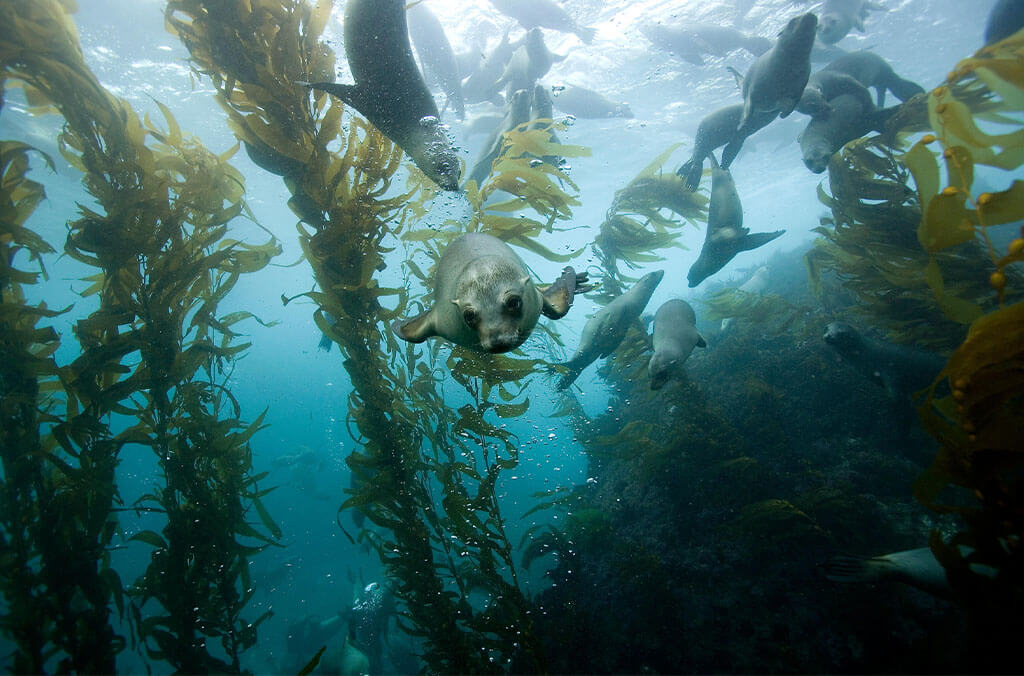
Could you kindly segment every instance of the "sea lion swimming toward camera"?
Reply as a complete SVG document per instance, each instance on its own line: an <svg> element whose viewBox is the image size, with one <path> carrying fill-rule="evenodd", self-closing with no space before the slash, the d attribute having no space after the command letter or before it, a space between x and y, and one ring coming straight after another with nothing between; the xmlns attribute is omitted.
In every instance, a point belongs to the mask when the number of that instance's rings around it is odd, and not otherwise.
<svg viewBox="0 0 1024 676"><path fill-rule="evenodd" d="M711 153L712 169L712 186L707 229L705 240L699 255L687 274L689 288L695 287L709 276L719 271L740 252L755 249L781 236L785 231L751 234L748 228L742 227L743 219L742 206L730 171L720 167L713 153Z"/></svg>
<svg viewBox="0 0 1024 676"><path fill-rule="evenodd" d="M818 30L818 36L824 44L835 44L844 37L854 28L861 32L865 30L864 22L870 10L883 10L883 7L868 0L825 0L822 10Z"/></svg>
<svg viewBox="0 0 1024 676"><path fill-rule="evenodd" d="M459 159L438 119L438 110L413 57L408 33L404 0L349 0L345 6L344 29L346 54L355 84L349 85L327 82L306 83L313 88L328 92L354 108L364 116L379 130L403 149L423 172L445 190L457 190L461 171Z"/></svg>
<svg viewBox="0 0 1024 676"><path fill-rule="evenodd" d="M781 118L785 118L796 108L805 88L811 71L810 54L814 42L817 17L811 12L793 18L780 33L775 45L752 64L743 79L742 88L744 108L737 130L744 136L748 136L759 115L776 112Z"/></svg>
<svg viewBox="0 0 1024 676"><path fill-rule="evenodd" d="M813 118L798 138L800 148L805 166L814 173L822 173L827 169L832 155L852 140L859 138L873 130L883 132L887 121L896 112L897 108L876 109L868 96L866 103L863 97L842 94L827 102L825 112Z"/></svg>
<svg viewBox="0 0 1024 676"><path fill-rule="evenodd" d="M571 267L566 267L558 281L542 291L535 285L525 265L513 249L496 237L482 233L467 233L453 240L445 250L436 268L433 307L412 319L393 323L392 330L403 339L417 344L433 336L439 336L456 344L479 351L501 353L515 349L525 341L536 324L541 313L554 320L563 317L571 306L576 292L589 290L586 273L577 274Z"/></svg>
<svg viewBox="0 0 1024 676"><path fill-rule="evenodd" d="M640 316L664 275L664 271L659 270L647 274L626 292L617 297L588 320L584 327L579 346L571 359L562 365L569 369L558 381L555 388L560 391L569 387L586 367L597 359L609 356L623 340L631 323Z"/></svg>
<svg viewBox="0 0 1024 676"><path fill-rule="evenodd" d="M679 375L683 365L695 347L707 347L706 342L696 329L696 317L693 309L685 300L673 299L661 305L655 314L653 332L653 343L654 353L649 362L648 369L651 390L660 390L668 380Z"/></svg>

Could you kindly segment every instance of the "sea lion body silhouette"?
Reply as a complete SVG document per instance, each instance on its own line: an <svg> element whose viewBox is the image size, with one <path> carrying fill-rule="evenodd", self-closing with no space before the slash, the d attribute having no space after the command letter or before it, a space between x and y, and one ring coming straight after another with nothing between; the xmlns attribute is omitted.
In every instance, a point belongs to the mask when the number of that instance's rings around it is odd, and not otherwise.
<svg viewBox="0 0 1024 676"><path fill-rule="evenodd" d="M874 88L876 92L876 105L880 107L884 106L887 89L892 92L900 101L905 101L917 94L924 92L923 88L916 83L899 77L888 62L882 57L870 51L862 50L842 55L831 61L822 71L837 72L851 76L867 88Z"/></svg>
<svg viewBox="0 0 1024 676"><path fill-rule="evenodd" d="M896 108L877 110L868 98L866 104L863 97L842 94L827 102L827 111L813 118L798 138L804 163L813 173L821 173L826 170L833 154L849 142L862 136L873 130L884 131L886 121L895 112Z"/></svg>
<svg viewBox="0 0 1024 676"><path fill-rule="evenodd" d="M852 76L838 71L823 69L812 74L797 106L797 112L814 117L822 116L832 111L829 101L843 95L849 95L859 99L863 110L872 110L875 105L870 93L864 85Z"/></svg>
<svg viewBox="0 0 1024 676"><path fill-rule="evenodd" d="M706 347L706 343L697 330L695 312L688 302L678 299L672 299L661 305L655 314L653 326L653 344L654 352L648 366L651 390L659 390L671 379L681 374L683 365L695 347Z"/></svg>
<svg viewBox="0 0 1024 676"><path fill-rule="evenodd" d="M1011 36L1024 26L1024 0L998 0L991 10L987 20L984 38L987 46Z"/></svg>
<svg viewBox="0 0 1024 676"><path fill-rule="evenodd" d="M312 87L332 94L357 110L379 130L402 148L425 174L445 190L457 190L461 171L459 159L438 119L438 110L413 57L407 26L404 0L349 0L345 6L344 29L346 54L355 84L350 85L327 82L308 83Z"/></svg>
<svg viewBox="0 0 1024 676"><path fill-rule="evenodd" d="M437 265L434 281L433 307L413 319L396 322L391 326L397 335L407 341L419 343L433 336L439 336L453 343L479 351L499 353L515 349L526 340L542 313L549 318L558 319L567 314L577 290L585 290L586 273L576 274L571 267L566 267L560 279L542 292L534 283L524 263L510 247L498 238L484 233L468 233L457 238L449 244Z"/></svg>
<svg viewBox="0 0 1024 676"><path fill-rule="evenodd" d="M556 89L553 104L556 109L580 119L595 119L615 117L633 118L634 116L628 105L624 103L616 103L599 92L575 85L566 85Z"/></svg>
<svg viewBox="0 0 1024 676"><path fill-rule="evenodd" d="M748 35L735 28L710 24L668 25L651 23L640 26L641 33L657 47L670 52L686 61L695 65L705 65L704 54L723 57L738 49L744 49L754 56L759 56L771 49L772 43L769 39L754 35Z"/></svg>
<svg viewBox="0 0 1024 676"><path fill-rule="evenodd" d="M659 270L647 274L626 292L614 299L587 321L584 327L579 346L571 359L563 364L569 369L558 381L555 388L560 391L569 387L586 367L597 359L609 356L618 346L624 338L629 327L641 314L664 275L664 271Z"/></svg>
<svg viewBox="0 0 1024 676"><path fill-rule="evenodd" d="M407 19L410 37L425 71L432 73L447 97L446 107L452 106L459 120L465 119L465 102L462 94L460 73L457 59L441 23L425 4L421 2L408 8Z"/></svg>
<svg viewBox="0 0 1024 676"><path fill-rule="evenodd" d="M776 113L784 119L796 108L806 86L810 73L810 53L814 42L817 17L810 12L791 19L780 33L775 45L767 52L756 59L743 78L742 87L744 109L738 128L745 137L752 133L749 129L760 114Z"/></svg>
<svg viewBox="0 0 1024 676"><path fill-rule="evenodd" d="M832 581L847 583L866 582L875 582L889 580L905 583L943 598L949 598L952 592L945 570L929 547L925 547L866 558L860 558L848 556L836 556L824 566L825 576Z"/></svg>
<svg viewBox="0 0 1024 676"><path fill-rule="evenodd" d="M596 31L592 28L579 26L565 10L551 0L491 0L492 5L500 12L518 21L521 26L528 30L535 28L547 28L562 32L574 33L585 43L589 44L593 40Z"/></svg>
<svg viewBox="0 0 1024 676"><path fill-rule="evenodd" d="M532 97L530 91L524 89L514 92L509 100L504 117L500 125L493 130L484 146L484 151L478 159L467 177L466 182L477 181L478 188L484 182L490 173L494 159L499 156L502 146L504 133L512 130L530 120L531 116Z"/></svg>
<svg viewBox="0 0 1024 676"><path fill-rule="evenodd" d="M694 141L694 148L690 159L678 168L676 174L684 178L687 188L693 192L699 185L703 170L703 162L715 149L724 146L721 166L727 169L738 154L746 138L762 128L775 119L777 114L774 110L767 113L755 113L741 134L738 128L744 109L744 104L733 104L714 111L703 118L698 126Z"/></svg>
<svg viewBox="0 0 1024 676"><path fill-rule="evenodd" d="M757 248L781 236L785 231L781 230L770 233L751 234L748 228L744 228L742 207L736 187L729 170L721 168L712 152L712 187L706 236L698 258L687 273L689 287L694 288L709 276L719 271L740 252Z"/></svg>

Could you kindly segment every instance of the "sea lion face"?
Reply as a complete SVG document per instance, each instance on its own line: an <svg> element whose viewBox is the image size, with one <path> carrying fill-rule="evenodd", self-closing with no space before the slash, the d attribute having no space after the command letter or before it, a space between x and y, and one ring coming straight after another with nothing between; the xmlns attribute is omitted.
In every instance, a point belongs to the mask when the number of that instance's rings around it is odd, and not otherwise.
<svg viewBox="0 0 1024 676"><path fill-rule="evenodd" d="M787 25L780 34L778 44L785 46L791 46L795 48L804 47L809 50L814 40L816 30L818 27L818 20L815 14L809 12L802 15L795 17L789 21Z"/></svg>
<svg viewBox="0 0 1024 676"><path fill-rule="evenodd" d="M803 160L808 169L814 173L819 174L824 172L828 167L833 151L824 138L818 137L817 135L805 133L800 139L800 144L802 151Z"/></svg>
<svg viewBox="0 0 1024 676"><path fill-rule="evenodd" d="M517 279L494 279L493 275L481 276L460 279L458 299L452 301L457 307L466 331L475 337L475 342L483 352L502 353L518 348L529 335L539 316L539 294L529 277Z"/></svg>
<svg viewBox="0 0 1024 676"><path fill-rule="evenodd" d="M841 353L848 352L856 348L860 340L860 336L853 327L844 322L832 322L826 328L823 338L824 341Z"/></svg>
<svg viewBox="0 0 1024 676"><path fill-rule="evenodd" d="M650 390L660 390L673 375L678 360L670 358L661 352L656 352L651 358L648 369L650 380Z"/></svg>
<svg viewBox="0 0 1024 676"><path fill-rule="evenodd" d="M822 42L831 45L836 43L848 34L852 27L850 20L844 15L830 13L823 16L818 27L818 35Z"/></svg>

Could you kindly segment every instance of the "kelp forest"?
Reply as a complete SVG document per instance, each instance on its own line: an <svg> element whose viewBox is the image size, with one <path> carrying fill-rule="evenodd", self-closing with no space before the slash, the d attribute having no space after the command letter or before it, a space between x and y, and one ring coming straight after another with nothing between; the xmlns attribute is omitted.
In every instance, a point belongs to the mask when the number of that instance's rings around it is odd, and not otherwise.
<svg viewBox="0 0 1024 676"><path fill-rule="evenodd" d="M138 653L155 672L249 673L246 653L264 639L269 612L254 609L252 563L287 537L263 501L280 478L254 469L253 445L263 432L266 410L244 410L229 384L253 323L274 328L258 308L237 310L231 294L280 261L281 237L297 238L309 287L271 299L276 307L313 308L314 323L336 347L321 358L340 359L351 385L336 401L354 445L344 460L353 481L336 489L339 530L380 557L397 599L395 629L415 645L419 670L438 673L1003 671L1017 666L1018 610L1024 603L1024 303L1024 230L1003 246L989 232L1024 218L1024 183L1011 177L1024 163L1024 32L950 65L949 78L903 104L885 131L854 141L833 156L818 196L824 211L812 247L768 260L769 290L759 294L720 285L695 304L706 328L729 325L687 363L686 376L657 392L648 387L651 337L639 318L597 373L612 393L607 412L589 416L572 389L548 412L586 451L587 482L534 494L526 513L541 519L515 539L500 486L519 466L524 443L508 424L534 411L569 349L554 323L540 322L528 350L496 356L432 340L417 346L399 341L389 325L427 307L434 269L449 242L467 232L487 232L534 259L585 268L597 286L587 297L604 306L708 219L708 191L691 192L674 170L672 146L614 194L590 245L565 252L554 244L573 227L580 192L563 157L584 164L591 150L555 141L565 122L538 118L509 131L485 181L466 186L467 216L424 224L443 194L390 139L339 100L304 83L336 80L336 53L323 35L335 8L330 0L169 0L163 5L166 30L187 49L192 78L210 89L237 144L217 155L177 123L173 101L155 101L160 118L143 115L101 85L82 54L75 23L76 0L0 0L0 101L22 101L33 115L61 120L58 149L91 199L67 224L64 244L39 236L33 214L48 197L45 176L56 159L0 130L0 581L7 670L19 673L116 673L123 653ZM944 362L930 386L902 404L838 359L820 337L827 324L841 320L865 328L891 344L927 348ZM845 585L826 579L821 566L837 553L867 556L929 546L950 582L944 599L910 588ZM260 240L238 240L236 223L255 220L235 157L241 153L282 181L296 229L258 227ZM62 335L53 326L70 308L47 302L48 266L61 255L90 268L79 303L92 310ZM139 499L122 500L118 469L124 457L150 453L158 470ZM128 545L148 548L148 566L128 579L112 554ZM1004 178L999 191L980 192L973 176L982 166ZM333 645L324 645L301 673L327 671ZM542 569L545 585L530 591L522 580Z"/></svg>

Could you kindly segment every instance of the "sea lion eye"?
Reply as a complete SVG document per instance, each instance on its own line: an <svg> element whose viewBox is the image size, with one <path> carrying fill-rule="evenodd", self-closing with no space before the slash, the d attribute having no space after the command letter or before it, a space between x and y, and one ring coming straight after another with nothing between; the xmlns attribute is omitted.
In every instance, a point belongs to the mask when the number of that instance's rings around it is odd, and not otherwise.
<svg viewBox="0 0 1024 676"><path fill-rule="evenodd" d="M479 322L479 316L474 310L470 309L465 309L463 312L463 318L466 324L471 327L475 327Z"/></svg>
<svg viewBox="0 0 1024 676"><path fill-rule="evenodd" d="M514 314L521 312L522 308L522 301L520 296L514 295L507 298L504 304L507 311Z"/></svg>

